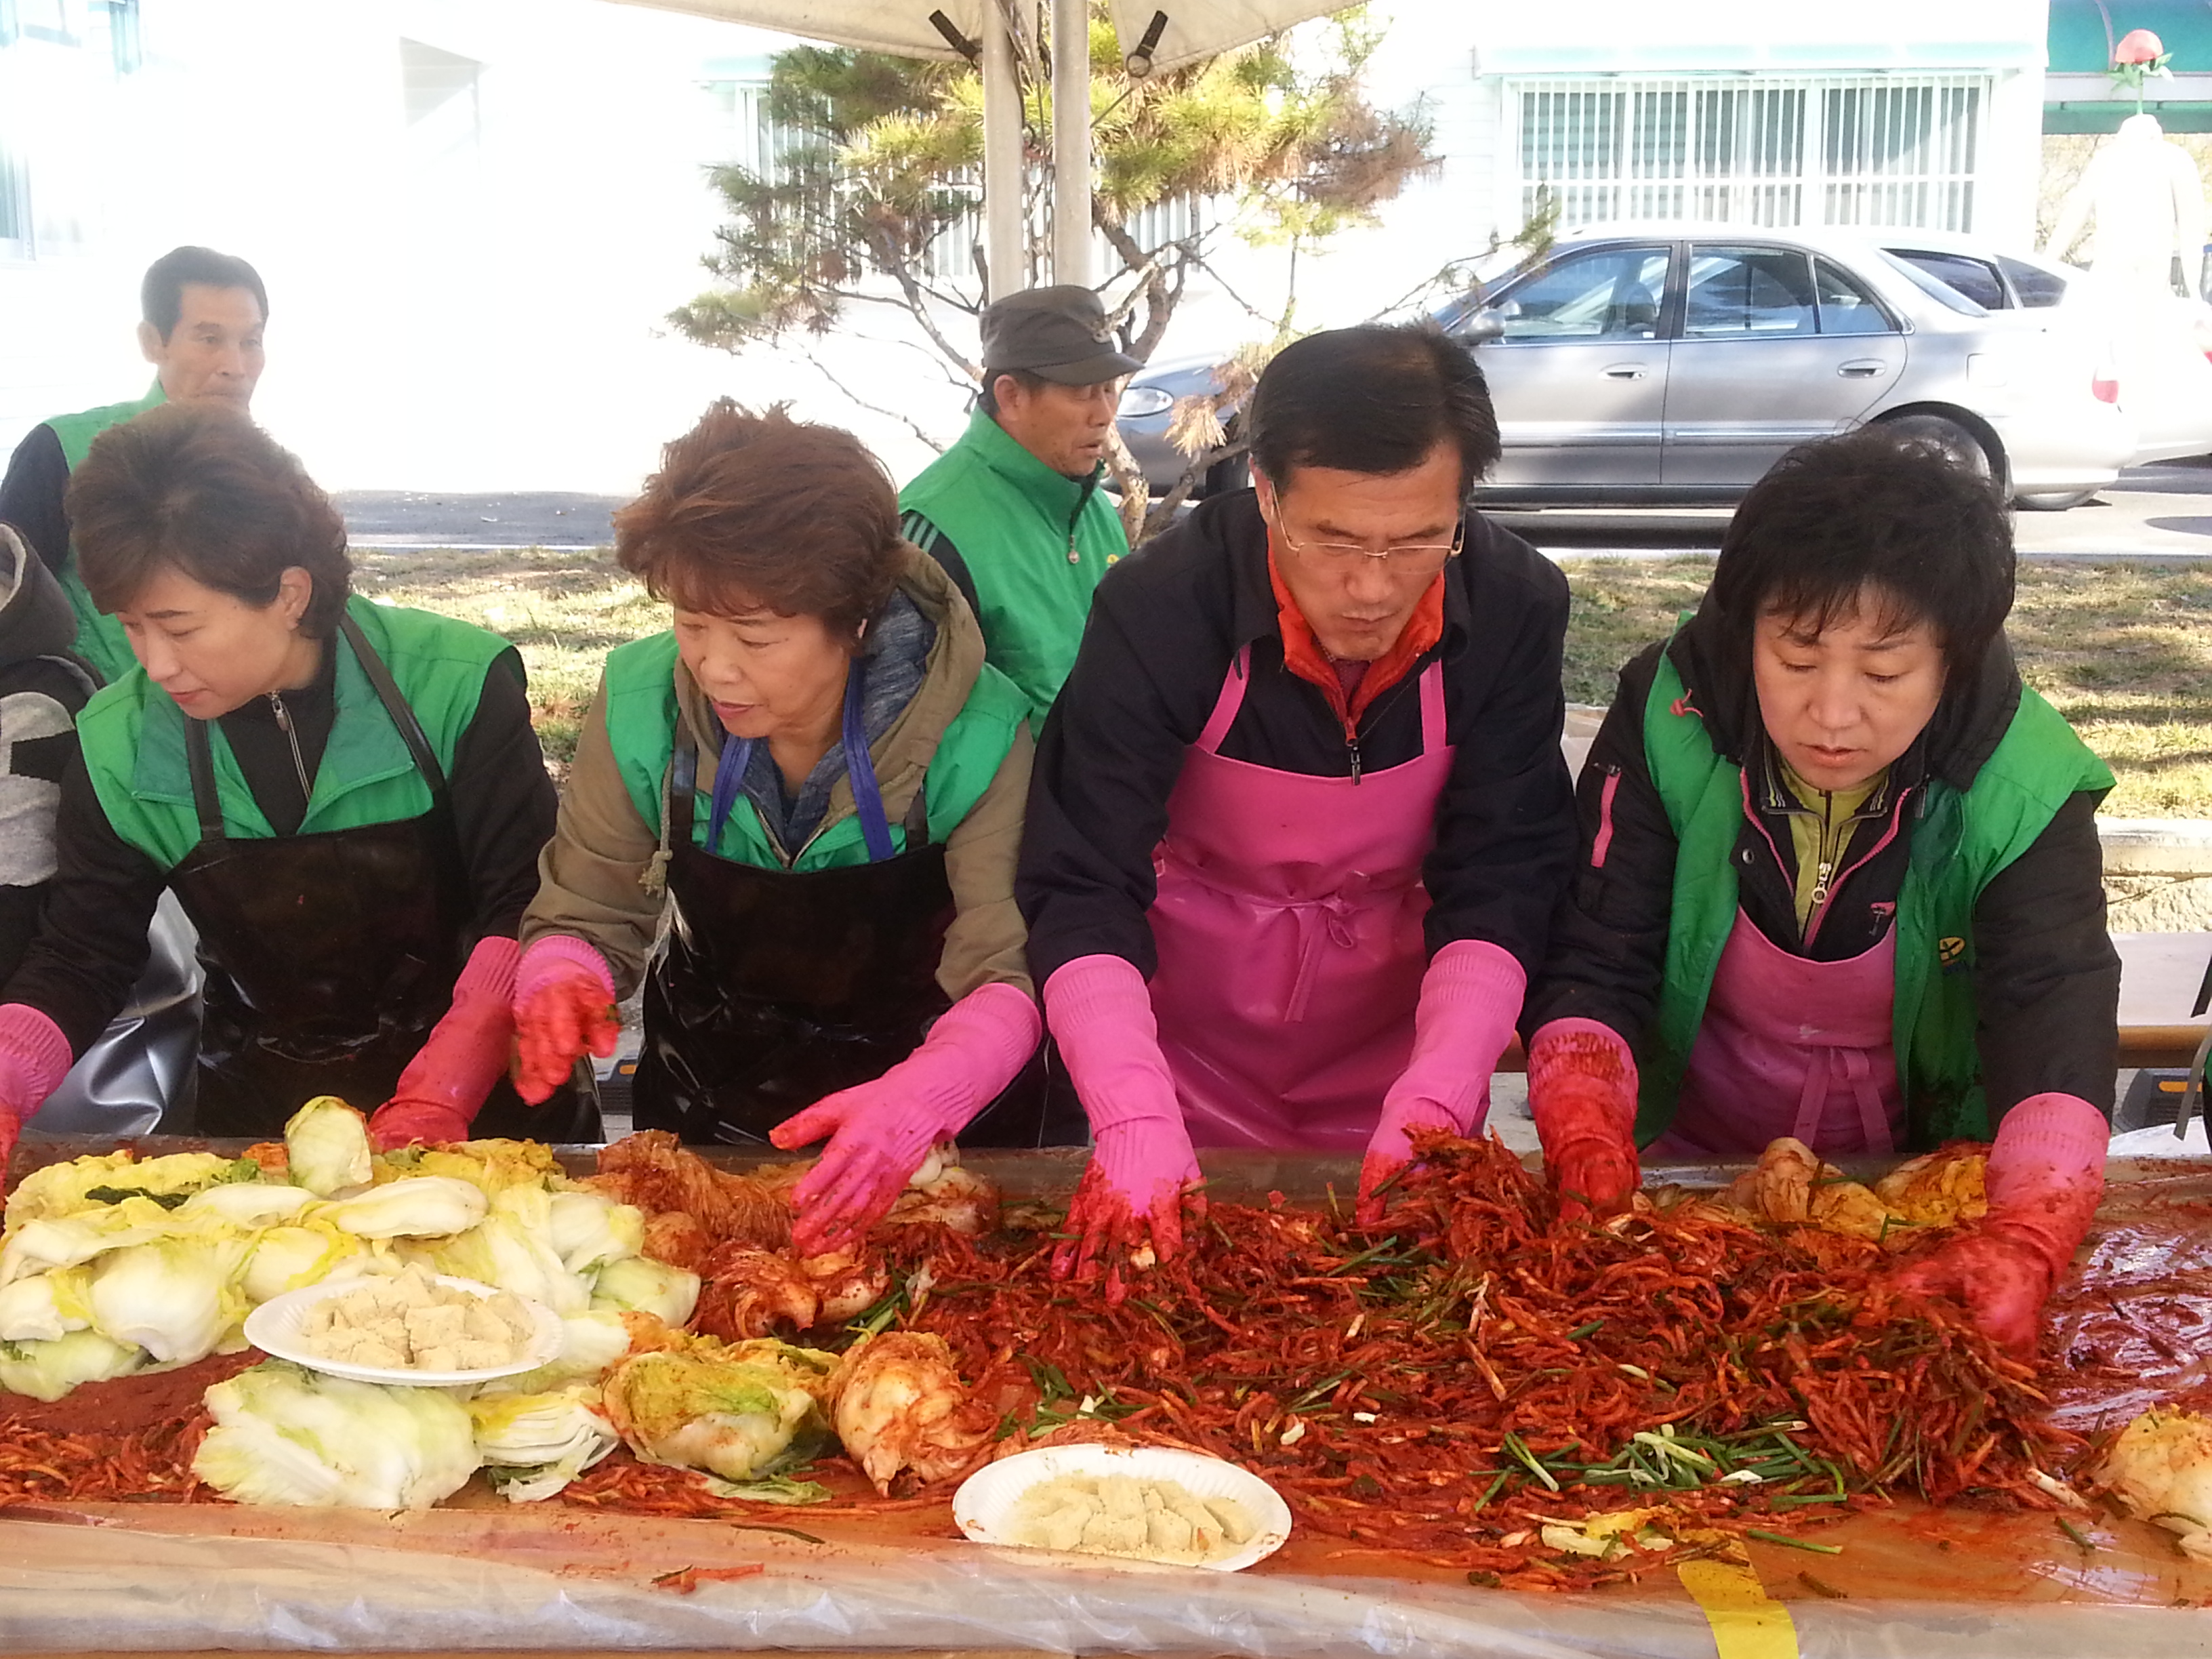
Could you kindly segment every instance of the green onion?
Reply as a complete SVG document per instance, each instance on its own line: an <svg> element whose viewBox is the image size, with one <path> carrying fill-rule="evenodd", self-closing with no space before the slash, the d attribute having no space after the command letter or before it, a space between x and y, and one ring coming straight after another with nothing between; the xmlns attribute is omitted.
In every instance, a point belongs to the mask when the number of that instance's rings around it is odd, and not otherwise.
<svg viewBox="0 0 2212 1659"><path fill-rule="evenodd" d="M1838 1555L1843 1553L1843 1547L1822 1544L1762 1529L1747 1528L1743 1530L1745 1537L1791 1548L1831 1555Z"/></svg>
<svg viewBox="0 0 2212 1659"><path fill-rule="evenodd" d="M1606 1322L1602 1317L1590 1322L1568 1333L1565 1340L1571 1341L1578 1341L1597 1332Z"/></svg>
<svg viewBox="0 0 2212 1659"><path fill-rule="evenodd" d="M1516 1433L1509 1431L1503 1436L1503 1449L1523 1463L1548 1490L1555 1493L1562 1490L1558 1480Z"/></svg>
<svg viewBox="0 0 2212 1659"><path fill-rule="evenodd" d="M2063 1518L2058 1518L2056 1524L2063 1533L2085 1552L2094 1553L2100 1547L2094 1541L2069 1522Z"/></svg>

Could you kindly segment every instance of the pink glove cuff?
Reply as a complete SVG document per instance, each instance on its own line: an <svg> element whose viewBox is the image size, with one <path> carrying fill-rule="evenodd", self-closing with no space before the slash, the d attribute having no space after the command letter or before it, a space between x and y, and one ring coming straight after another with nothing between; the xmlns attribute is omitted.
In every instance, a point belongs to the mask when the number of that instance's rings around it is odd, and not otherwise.
<svg viewBox="0 0 2212 1659"><path fill-rule="evenodd" d="M1042 991L1046 1017L1095 1131L1107 1131L1139 1121L1182 1123L1172 1079L1158 1046L1158 1028L1146 982L1133 963L1117 955L1098 954L1067 962L1048 978ZM1114 1086L1117 1079L1138 1086Z"/></svg>
<svg viewBox="0 0 2212 1659"><path fill-rule="evenodd" d="M0 1108L12 1109L20 1117L28 1118L59 1085L74 1061L67 1039L50 1017L26 1003L0 1004Z"/></svg>
<svg viewBox="0 0 2212 1659"><path fill-rule="evenodd" d="M513 994L514 1002L522 1003L566 975L565 969L580 969L591 975L603 988L607 1002L617 1001L612 976L605 958L593 947L574 936L556 933L541 935L520 951Z"/></svg>
<svg viewBox="0 0 2212 1659"><path fill-rule="evenodd" d="M1394 1097L1415 1097L1434 1103L1462 1136L1474 1131L1487 1103L1489 1081L1511 1036L1526 989L1526 974L1516 957L1488 940L1463 939L1449 942L1436 953L1425 973L1417 1006L1413 1050L1406 1072L1391 1092Z"/></svg>
<svg viewBox="0 0 2212 1659"><path fill-rule="evenodd" d="M468 999L485 997L509 1005L514 997L520 951L516 939L501 936L488 936L478 940L456 981L452 1000L456 1006Z"/></svg>
<svg viewBox="0 0 2212 1659"><path fill-rule="evenodd" d="M1620 1085L1622 1097L1633 1104L1638 1087L1638 1074L1631 1046L1611 1027L1599 1021L1579 1018L1562 1018L1547 1022L1532 1035L1528 1053L1528 1088L1532 1101L1569 1076L1583 1076Z"/></svg>
<svg viewBox="0 0 2212 1659"><path fill-rule="evenodd" d="M927 1115L935 1121L939 1137L954 1134L1006 1089L1036 1050L1043 1024L1033 999L1013 985L995 981L978 988L957 1002L937 1021L917 1052L892 1070L914 1084Z"/></svg>
<svg viewBox="0 0 2212 1659"><path fill-rule="evenodd" d="M1991 1148L1985 1180L1991 1208L2007 1207L2024 1179L2041 1184L2055 1173L2069 1186L2101 1178L2112 1130L2104 1115L2083 1098L2059 1092L2048 1092L2024 1099L2003 1115Z"/></svg>

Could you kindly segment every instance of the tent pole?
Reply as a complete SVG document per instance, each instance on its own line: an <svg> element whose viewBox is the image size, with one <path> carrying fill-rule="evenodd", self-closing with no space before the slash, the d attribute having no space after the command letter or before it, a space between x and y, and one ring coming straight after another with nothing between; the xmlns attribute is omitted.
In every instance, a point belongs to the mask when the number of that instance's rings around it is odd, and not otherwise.
<svg viewBox="0 0 2212 1659"><path fill-rule="evenodd" d="M982 8L982 78L984 98L984 209L986 225L987 300L1002 297L1027 287L1022 107L1007 19L1000 0L985 0Z"/></svg>
<svg viewBox="0 0 2212 1659"><path fill-rule="evenodd" d="M1091 281L1091 148L1088 8L1086 0L1052 0L1052 64L1054 171L1054 280L1058 283L1089 286Z"/></svg>

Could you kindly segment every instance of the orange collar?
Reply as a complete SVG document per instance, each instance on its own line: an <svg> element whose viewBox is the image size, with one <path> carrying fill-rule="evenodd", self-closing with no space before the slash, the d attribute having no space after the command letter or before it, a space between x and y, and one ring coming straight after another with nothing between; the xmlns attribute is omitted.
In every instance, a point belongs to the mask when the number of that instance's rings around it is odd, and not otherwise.
<svg viewBox="0 0 2212 1659"><path fill-rule="evenodd" d="M1443 634L1444 580L1441 571L1425 592L1399 636L1388 652L1371 664L1348 699L1334 666L1285 584L1279 568L1273 526L1268 531L1268 574L1276 605L1286 665L1296 674L1321 690L1342 724L1347 739L1356 735L1360 719L1376 698L1405 677L1413 663L1439 641Z"/></svg>

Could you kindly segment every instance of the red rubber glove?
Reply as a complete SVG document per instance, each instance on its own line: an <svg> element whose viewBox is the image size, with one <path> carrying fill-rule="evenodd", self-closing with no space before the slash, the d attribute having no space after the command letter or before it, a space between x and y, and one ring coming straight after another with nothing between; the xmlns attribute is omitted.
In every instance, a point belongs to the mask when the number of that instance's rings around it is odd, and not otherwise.
<svg viewBox="0 0 2212 1659"><path fill-rule="evenodd" d="M1571 1018L1549 1021L1534 1034L1528 1049L1528 1097L1548 1175L1560 1197L1559 1218L1565 1222L1584 1218L1592 1208L1603 1214L1620 1208L1640 1182L1640 1166L1633 1137L1638 1088L1637 1067L1627 1043L1610 1027L1595 1020Z"/></svg>
<svg viewBox="0 0 2212 1659"><path fill-rule="evenodd" d="M1122 1257L1148 1243L1158 1261L1171 1260L1182 1245L1182 1202L1201 1176L1160 1042L1147 987L1135 966L1119 956L1099 954L1068 962L1049 976L1043 991L1047 1019L1093 1130L1093 1152L1070 1205L1064 1238L1054 1250L1054 1277L1091 1279L1105 1258L1108 1297L1117 1302L1126 1293L1121 1277ZM1203 1198L1193 1194L1194 1213L1204 1214Z"/></svg>
<svg viewBox="0 0 2212 1659"><path fill-rule="evenodd" d="M2079 1097L2056 1092L2030 1097L2005 1114L1990 1152L1985 1177L1989 1212L1977 1225L1900 1269L1893 1279L1898 1289L1924 1296L1949 1297L1965 1306L1978 1328L2005 1348L2027 1358L2035 1352L2039 1313L2085 1234L2101 1194L2110 1127L2102 1112Z"/></svg>
<svg viewBox="0 0 2212 1659"><path fill-rule="evenodd" d="M0 1185L3 1185L23 1121L31 1116L63 1081L74 1060L67 1039L50 1017L25 1003L0 1004Z"/></svg>
<svg viewBox="0 0 2212 1659"><path fill-rule="evenodd" d="M792 1150L830 1135L830 1143L814 1166L793 1190L793 1243L802 1255L817 1255L854 1244L886 1213L935 1143L951 1139L1009 1085L1035 1052L1042 1033L1042 1019L1030 994L1011 984L992 982L969 993L939 1018L920 1047L876 1079L834 1093L774 1127L769 1138L779 1149Z"/></svg>
<svg viewBox="0 0 2212 1659"><path fill-rule="evenodd" d="M371 1115L366 1127L373 1148L385 1152L417 1141L435 1143L466 1140L474 1115L507 1066L514 1036L514 1000L520 946L512 938L488 937L478 941L455 983L450 1006L402 1074L393 1096Z"/></svg>
<svg viewBox="0 0 2212 1659"><path fill-rule="evenodd" d="M1490 1079L1511 1034L1526 988L1525 970L1510 953L1486 940L1451 941L1436 953L1425 973L1416 1010L1414 1042L1408 1066L1387 1094L1361 1167L1356 1218L1364 1225L1379 1224L1384 1216L1385 1186L1411 1162L1410 1134L1416 1129L1439 1128L1463 1137L1479 1127L1488 1109Z"/></svg>
<svg viewBox="0 0 2212 1659"><path fill-rule="evenodd" d="M620 1033L612 977L603 957L592 946L572 936L556 933L543 935L520 953L514 994L513 1014L519 1048L516 1091L526 1103L540 1104L568 1079L578 1059L586 1052L603 1059L613 1054Z"/></svg>

